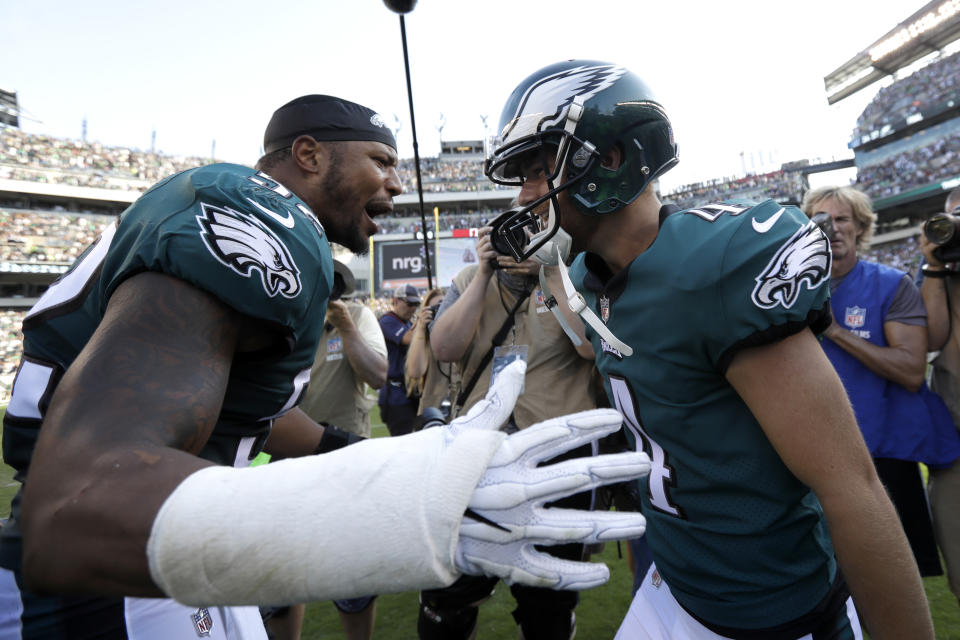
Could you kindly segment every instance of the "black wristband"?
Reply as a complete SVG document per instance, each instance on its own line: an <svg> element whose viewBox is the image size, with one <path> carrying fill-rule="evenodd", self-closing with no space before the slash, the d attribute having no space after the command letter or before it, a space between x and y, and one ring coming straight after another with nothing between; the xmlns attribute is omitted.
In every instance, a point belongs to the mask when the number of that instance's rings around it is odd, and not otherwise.
<svg viewBox="0 0 960 640"><path fill-rule="evenodd" d="M347 432L333 425L324 425L324 432L318 445L314 452L315 455L325 453L339 449L366 439L356 434Z"/></svg>
<svg viewBox="0 0 960 640"><path fill-rule="evenodd" d="M946 278L952 275L953 271L945 268L939 269L929 269L930 265L926 264L922 266L921 271L925 277L940 279Z"/></svg>

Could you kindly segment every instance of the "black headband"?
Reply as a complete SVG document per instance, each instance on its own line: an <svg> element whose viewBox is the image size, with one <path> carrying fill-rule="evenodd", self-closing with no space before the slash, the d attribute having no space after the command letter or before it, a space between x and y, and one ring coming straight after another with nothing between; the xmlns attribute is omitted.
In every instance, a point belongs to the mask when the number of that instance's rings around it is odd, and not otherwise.
<svg viewBox="0 0 960 640"><path fill-rule="evenodd" d="M309 135L319 141L375 141L384 143L396 150L397 146L393 133L379 114L364 106L332 96L320 95L307 95L293 100L276 110L266 128L264 136L264 151L268 154L292 145L293 141L301 135Z"/></svg>

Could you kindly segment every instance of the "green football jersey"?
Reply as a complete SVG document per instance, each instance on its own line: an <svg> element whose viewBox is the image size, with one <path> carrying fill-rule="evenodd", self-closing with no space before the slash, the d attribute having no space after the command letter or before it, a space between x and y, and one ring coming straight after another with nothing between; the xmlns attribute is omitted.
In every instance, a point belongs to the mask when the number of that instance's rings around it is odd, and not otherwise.
<svg viewBox="0 0 960 640"><path fill-rule="evenodd" d="M571 270L572 279L590 306L620 340L631 346L634 354L626 358L587 327L612 406L621 411L630 439L653 460L642 505L648 521L647 539L659 571L682 606L705 621L726 627L759 629L778 625L807 613L827 594L837 569L821 506L813 493L786 468L749 409L724 377L727 366L740 349L774 341L813 325L817 331L828 313L830 255L827 240L800 210L769 201L759 204L716 203L664 217L656 241L623 271L612 275L598 256L580 255Z"/></svg>
<svg viewBox="0 0 960 640"><path fill-rule="evenodd" d="M243 315L260 321L276 330L276 343L262 351L236 357L231 367L222 409L214 432L200 456L220 464L243 464L263 443L273 419L295 406L305 388L323 325L326 305L333 283L333 262L328 242L317 218L303 201L265 174L239 165L215 164L183 172L158 183L131 205L75 263L70 271L48 289L24 319L24 356L5 418L3 446L5 460L24 477L47 403L59 378L93 334L116 287L127 278L145 271L160 272L184 281L208 293Z"/></svg>

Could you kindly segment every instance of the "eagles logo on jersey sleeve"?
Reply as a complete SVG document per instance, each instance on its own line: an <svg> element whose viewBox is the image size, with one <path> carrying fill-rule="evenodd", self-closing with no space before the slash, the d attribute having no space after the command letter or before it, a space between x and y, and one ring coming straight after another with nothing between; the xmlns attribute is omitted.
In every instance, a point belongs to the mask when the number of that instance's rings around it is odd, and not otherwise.
<svg viewBox="0 0 960 640"><path fill-rule="evenodd" d="M266 174L236 165L218 164L184 172L150 190L124 213L123 221L112 244L104 272L113 275L104 285L107 294L129 274L145 270L167 273L208 292L242 314L282 326L295 335L303 327L305 314L316 312L315 299L326 300L333 285L333 266L329 246L319 223L305 203Z"/></svg>
<svg viewBox="0 0 960 640"><path fill-rule="evenodd" d="M743 211L742 215L729 221L731 228L721 235L728 238L723 254L717 283L724 321L710 326L720 329L709 334L709 345L721 369L725 367L740 348L767 343L797 332L807 325L820 331L829 317L829 280L831 269L831 255L827 238L799 209L769 200Z"/></svg>
<svg viewBox="0 0 960 640"><path fill-rule="evenodd" d="M254 272L259 272L265 290L271 298L278 294L291 299L300 294L302 287L299 276L300 272L289 250L280 238L255 216L228 208L201 203L202 214L196 217L202 230L201 236L209 251L223 264L244 277L251 277Z"/></svg>
<svg viewBox="0 0 960 640"><path fill-rule="evenodd" d="M831 256L828 245L820 229L810 221L804 226L798 229L788 241L784 243L770 261L764 271L755 278L757 283L752 295L753 303L762 308L771 309L779 305L789 310L800 297L802 286L815 290L831 272Z"/></svg>

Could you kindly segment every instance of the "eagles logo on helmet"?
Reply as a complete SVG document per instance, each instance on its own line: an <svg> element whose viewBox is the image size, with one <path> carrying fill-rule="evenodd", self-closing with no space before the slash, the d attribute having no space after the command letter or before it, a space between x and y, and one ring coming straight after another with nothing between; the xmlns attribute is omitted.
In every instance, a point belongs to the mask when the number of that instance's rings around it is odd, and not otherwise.
<svg viewBox="0 0 960 640"><path fill-rule="evenodd" d="M493 238L520 262L530 258L556 234L560 227L559 194L568 190L570 201L585 215L605 215L619 210L633 201L654 179L678 163L677 149L668 117L648 86L636 75L622 67L611 63L583 60L570 60L545 67L522 81L507 100L500 119L500 131L491 156L485 161L485 175L495 183L511 186L523 186L522 165L539 162L547 179L548 192L540 198L503 214L493 222ZM600 161L603 153L618 146L623 157L620 166L614 169L603 167ZM545 202L549 205L545 216L534 212Z"/></svg>

